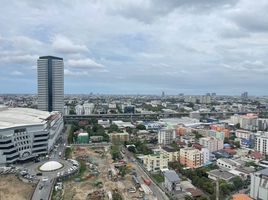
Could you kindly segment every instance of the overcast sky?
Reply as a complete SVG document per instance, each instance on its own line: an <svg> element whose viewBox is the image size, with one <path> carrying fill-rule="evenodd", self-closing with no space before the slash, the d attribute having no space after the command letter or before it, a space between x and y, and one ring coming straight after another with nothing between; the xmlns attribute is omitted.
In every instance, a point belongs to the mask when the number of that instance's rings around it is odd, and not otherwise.
<svg viewBox="0 0 268 200"><path fill-rule="evenodd" d="M254 95L268 95L268 0L115 0L0 0L0 93L37 93L37 84L36 61L39 56L50 55L63 57L65 66L65 93L80 93L143 94L159 94L164 91L168 94L203 94L207 92L216 92L220 94L239 94L246 91Z"/></svg>

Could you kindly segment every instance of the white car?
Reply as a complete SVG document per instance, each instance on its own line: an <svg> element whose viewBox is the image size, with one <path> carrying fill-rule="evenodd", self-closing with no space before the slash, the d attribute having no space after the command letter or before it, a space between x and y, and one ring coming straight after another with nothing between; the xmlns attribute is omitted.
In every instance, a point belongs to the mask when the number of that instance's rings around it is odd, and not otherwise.
<svg viewBox="0 0 268 200"><path fill-rule="evenodd" d="M43 182L47 182L49 180L48 177L43 177L42 180Z"/></svg>

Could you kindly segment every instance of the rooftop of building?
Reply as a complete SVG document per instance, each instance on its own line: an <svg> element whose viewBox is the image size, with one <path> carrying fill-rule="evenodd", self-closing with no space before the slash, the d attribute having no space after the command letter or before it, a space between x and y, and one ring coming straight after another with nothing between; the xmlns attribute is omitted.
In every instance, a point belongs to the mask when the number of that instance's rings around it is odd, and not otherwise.
<svg viewBox="0 0 268 200"><path fill-rule="evenodd" d="M217 169L213 170L212 170L208 172L208 174L216 178L219 178L225 180L229 180L233 178L234 176L233 174L223 170Z"/></svg>
<svg viewBox="0 0 268 200"><path fill-rule="evenodd" d="M0 129L3 129L15 127L29 125L35 125L44 123L51 115L51 113L46 111L36 110L38 109L24 108L5 108L1 107L0 112Z"/></svg>
<svg viewBox="0 0 268 200"><path fill-rule="evenodd" d="M176 148L175 150L174 148L170 146L166 146L161 148L163 149L163 150L167 152L176 152Z"/></svg>
<svg viewBox="0 0 268 200"><path fill-rule="evenodd" d="M166 170L164 173L165 178L166 178L171 182L176 182L180 181L180 179L177 173L173 170Z"/></svg>
<svg viewBox="0 0 268 200"><path fill-rule="evenodd" d="M82 132L77 135L79 136L88 136L88 133L86 132Z"/></svg>
<svg viewBox="0 0 268 200"><path fill-rule="evenodd" d="M62 60L64 59L59 57L53 56L47 55L49 56L40 56L39 59L51 59Z"/></svg>
<svg viewBox="0 0 268 200"><path fill-rule="evenodd" d="M220 161L220 160L230 165L235 166L238 164L238 163L233 160L226 158L221 158L217 160Z"/></svg>
<svg viewBox="0 0 268 200"><path fill-rule="evenodd" d="M232 200L254 200L248 196L249 195L243 194L235 194L232 196Z"/></svg>
<svg viewBox="0 0 268 200"><path fill-rule="evenodd" d="M265 168L265 169L258 171L255 173L261 174L267 176L268 176L268 168Z"/></svg>
<svg viewBox="0 0 268 200"><path fill-rule="evenodd" d="M128 132L124 131L125 132L112 132L111 135L129 135Z"/></svg>

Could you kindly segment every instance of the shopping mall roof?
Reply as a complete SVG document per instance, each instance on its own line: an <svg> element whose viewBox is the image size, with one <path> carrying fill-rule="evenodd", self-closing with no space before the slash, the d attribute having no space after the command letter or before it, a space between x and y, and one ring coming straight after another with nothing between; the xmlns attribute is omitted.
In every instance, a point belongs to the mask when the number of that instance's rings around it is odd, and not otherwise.
<svg viewBox="0 0 268 200"><path fill-rule="evenodd" d="M1 107L0 110L0 129L2 129L14 127L18 126L31 125L40 124L44 123L49 116L51 116L51 113L44 111L28 108L13 108Z"/></svg>

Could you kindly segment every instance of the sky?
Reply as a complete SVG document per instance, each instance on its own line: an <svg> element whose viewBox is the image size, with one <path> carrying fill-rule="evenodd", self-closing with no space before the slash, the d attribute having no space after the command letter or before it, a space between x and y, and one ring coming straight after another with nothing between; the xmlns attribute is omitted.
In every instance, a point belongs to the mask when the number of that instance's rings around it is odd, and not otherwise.
<svg viewBox="0 0 268 200"><path fill-rule="evenodd" d="M215 92L219 94L240 94L245 91L249 91L249 95L268 95L268 0L262 0L128 0L16 0L0 0L0 93L37 93L37 74L36 63L39 56L52 55L64 58L65 88L65 94L86 94L90 93L111 94L160 94L163 90L167 94L204 94L208 92Z"/></svg>

